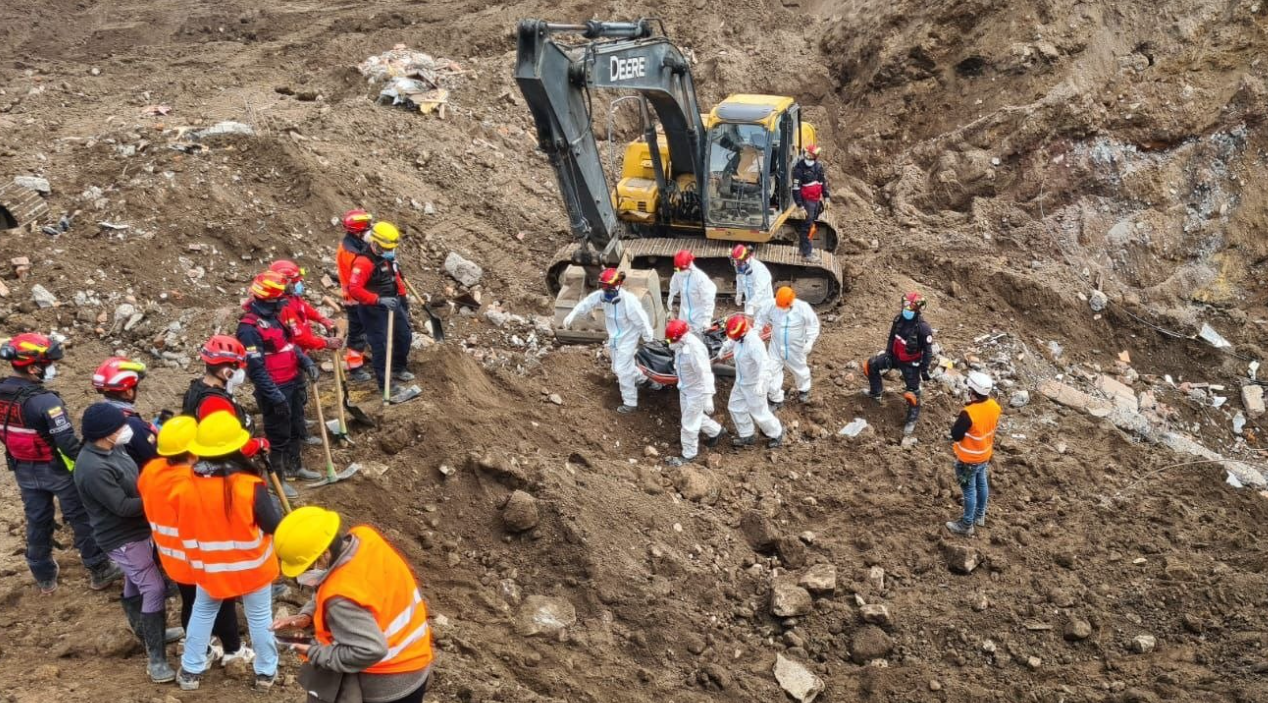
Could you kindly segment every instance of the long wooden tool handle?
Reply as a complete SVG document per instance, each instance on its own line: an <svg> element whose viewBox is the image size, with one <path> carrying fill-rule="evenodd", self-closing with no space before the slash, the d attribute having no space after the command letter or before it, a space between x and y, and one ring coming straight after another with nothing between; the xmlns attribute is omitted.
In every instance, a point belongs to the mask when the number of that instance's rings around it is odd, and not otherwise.
<svg viewBox="0 0 1268 703"><path fill-rule="evenodd" d="M340 434L346 436L348 431L346 418L345 403L345 383L342 364L343 362L336 353L334 359L336 382L337 406L337 415Z"/></svg>
<svg viewBox="0 0 1268 703"><path fill-rule="evenodd" d="M276 494L281 502L285 514L289 514L293 511L290 504L285 494L281 481L276 472L271 469L268 472Z"/></svg>
<svg viewBox="0 0 1268 703"><path fill-rule="evenodd" d="M335 473L333 461L327 429L325 423L321 399L317 383L314 381L313 386L314 397L317 408L318 421L325 454L327 462L327 476L333 479Z"/></svg>
<svg viewBox="0 0 1268 703"><path fill-rule="evenodd" d="M391 386L393 346L394 334L394 311L389 309L389 315L387 333L384 385L383 404L388 405L391 394L390 391Z"/></svg>

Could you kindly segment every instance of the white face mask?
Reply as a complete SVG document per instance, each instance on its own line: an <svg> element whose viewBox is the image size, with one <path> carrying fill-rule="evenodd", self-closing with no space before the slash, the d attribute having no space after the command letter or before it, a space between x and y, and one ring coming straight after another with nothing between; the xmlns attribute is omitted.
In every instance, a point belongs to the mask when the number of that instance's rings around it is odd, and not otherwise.
<svg viewBox="0 0 1268 703"><path fill-rule="evenodd" d="M226 380L226 389L228 393L233 394L237 388L241 386L246 381L246 374L245 369L240 368L235 370L233 374Z"/></svg>
<svg viewBox="0 0 1268 703"><path fill-rule="evenodd" d="M298 576L296 580L301 586L309 588L316 588L328 573L328 569L318 569L314 568Z"/></svg>
<svg viewBox="0 0 1268 703"><path fill-rule="evenodd" d="M805 162L809 165L814 165L814 164L816 160L812 158L806 157Z"/></svg>
<svg viewBox="0 0 1268 703"><path fill-rule="evenodd" d="M126 445L130 442L134 435L132 428L129 425L125 424L119 432L115 440L115 446L119 446Z"/></svg>
<svg viewBox="0 0 1268 703"><path fill-rule="evenodd" d="M45 369L43 380L47 382L53 380L57 375L57 369L55 365L49 364Z"/></svg>

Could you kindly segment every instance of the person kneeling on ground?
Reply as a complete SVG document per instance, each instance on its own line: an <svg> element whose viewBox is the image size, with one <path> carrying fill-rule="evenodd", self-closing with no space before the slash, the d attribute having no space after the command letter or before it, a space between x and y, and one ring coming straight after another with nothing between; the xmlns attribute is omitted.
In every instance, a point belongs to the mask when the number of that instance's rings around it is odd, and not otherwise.
<svg viewBox="0 0 1268 703"><path fill-rule="evenodd" d="M276 547L283 575L297 579L301 585L316 589L315 597L295 616L275 620L273 629L314 629L315 642L291 644L291 648L307 660L299 680L309 693L308 703L349 703L362 700L389 703L421 703L426 692L434 653L427 609L414 574L401 554L374 528L363 524L343 531L338 513L314 506L304 506L284 518L276 533Z"/></svg>

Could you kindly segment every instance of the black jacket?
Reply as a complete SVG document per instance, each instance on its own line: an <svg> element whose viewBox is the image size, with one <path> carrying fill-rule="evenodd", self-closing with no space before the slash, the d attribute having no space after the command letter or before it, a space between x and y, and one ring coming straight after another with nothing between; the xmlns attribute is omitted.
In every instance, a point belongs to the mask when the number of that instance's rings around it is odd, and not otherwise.
<svg viewBox="0 0 1268 703"><path fill-rule="evenodd" d="M885 345L885 352L891 356L895 366L909 365L918 366L922 374L926 373L932 360L932 352L933 332L931 327L919 313L911 320L905 320L900 313L895 318L891 326ZM906 347L921 354L920 360L913 362L901 362L894 353L895 339L902 339Z"/></svg>
<svg viewBox="0 0 1268 703"><path fill-rule="evenodd" d="M826 177L826 173L821 161L816 160L813 165L808 164L804 158L798 160L792 171L794 201L800 206L804 206L801 190L803 184L818 183L822 185L822 199L831 198Z"/></svg>
<svg viewBox="0 0 1268 703"><path fill-rule="evenodd" d="M137 488L138 468L122 445L108 452L86 442L78 456L73 474L75 483L89 517L95 539L102 550L108 552L122 545L150 538L150 529Z"/></svg>
<svg viewBox="0 0 1268 703"><path fill-rule="evenodd" d="M31 394L23 404L21 409L22 419L27 427L34 430L57 451L73 462L80 451L82 445L70 421L69 412L58 394L38 383L22 377L12 376L0 382L6 392L16 394L21 391ZM54 458L54 465L62 465L57 463L56 452Z"/></svg>

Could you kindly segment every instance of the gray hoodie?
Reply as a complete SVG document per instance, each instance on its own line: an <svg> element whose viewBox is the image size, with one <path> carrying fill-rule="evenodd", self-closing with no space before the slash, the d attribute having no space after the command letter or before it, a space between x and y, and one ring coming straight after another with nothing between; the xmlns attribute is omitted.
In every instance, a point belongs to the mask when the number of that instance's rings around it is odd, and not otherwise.
<svg viewBox="0 0 1268 703"><path fill-rule="evenodd" d="M85 442L76 460L74 481L89 517L95 539L103 551L109 552L125 544L148 539L151 535L137 488L138 469L121 444L110 451L103 450L91 443Z"/></svg>

